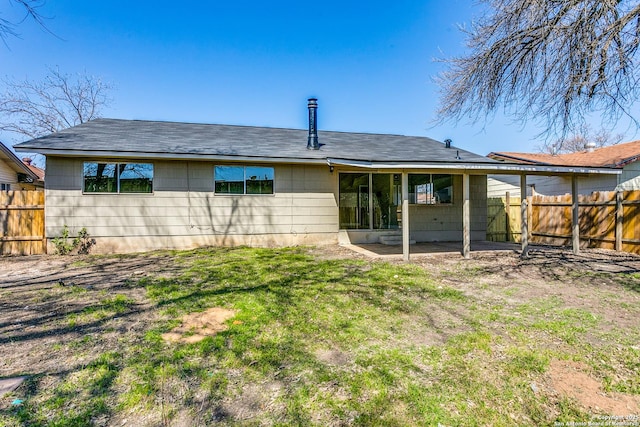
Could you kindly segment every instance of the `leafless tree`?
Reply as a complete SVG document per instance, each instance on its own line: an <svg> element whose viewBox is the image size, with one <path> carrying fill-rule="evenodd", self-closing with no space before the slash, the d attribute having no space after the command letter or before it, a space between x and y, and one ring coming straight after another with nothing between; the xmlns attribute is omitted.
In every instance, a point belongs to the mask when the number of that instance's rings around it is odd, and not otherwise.
<svg viewBox="0 0 640 427"><path fill-rule="evenodd" d="M37 10L44 4L44 0L9 0L8 3L14 3L23 9L24 16L17 20L13 20L2 18L0 18L0 38L6 45L7 37L18 37L19 35L15 28L17 23L22 22L30 18L37 22L42 28L47 28L44 24L42 15Z"/></svg>
<svg viewBox="0 0 640 427"><path fill-rule="evenodd" d="M581 127L580 131L565 138L559 138L553 141L544 143L538 147L540 152L557 155L558 154L563 154L584 151L589 143L594 148L601 148L607 146L618 144L622 139L623 135L620 134L614 135L604 129L597 131L593 131L590 126L586 125Z"/></svg>
<svg viewBox="0 0 640 427"><path fill-rule="evenodd" d="M531 118L541 121L547 130L546 135L565 136L578 130L585 123L585 117L594 113L602 115L603 122L611 125L626 116L636 128L640 125L629 111L640 93L639 79L638 49L640 42L640 2L632 0L479 0L487 6L490 12L466 30L469 51L467 55L445 60L449 68L437 78L441 88L440 120L470 119L478 122L501 108L522 124Z"/></svg>
<svg viewBox="0 0 640 427"><path fill-rule="evenodd" d="M34 138L80 124L100 116L102 109L110 103L109 93L112 88L110 84L103 81L99 78L83 73L75 75L63 74L57 69L50 69L43 81L6 81L6 92L0 95L0 130L17 133L30 138Z"/></svg>

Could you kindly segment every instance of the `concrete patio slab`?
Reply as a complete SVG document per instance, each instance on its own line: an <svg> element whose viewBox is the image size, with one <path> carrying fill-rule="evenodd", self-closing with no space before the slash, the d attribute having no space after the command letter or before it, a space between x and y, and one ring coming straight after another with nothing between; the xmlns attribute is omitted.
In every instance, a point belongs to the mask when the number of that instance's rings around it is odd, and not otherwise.
<svg viewBox="0 0 640 427"><path fill-rule="evenodd" d="M412 257L448 254L457 255L462 257L462 242L429 242L427 243L418 243L410 246L410 256ZM346 244L341 246L343 246L356 252L374 258L402 258L402 245L366 244ZM488 252L520 252L522 246L518 243L497 242L481 241L471 242L471 251L473 257L473 253Z"/></svg>

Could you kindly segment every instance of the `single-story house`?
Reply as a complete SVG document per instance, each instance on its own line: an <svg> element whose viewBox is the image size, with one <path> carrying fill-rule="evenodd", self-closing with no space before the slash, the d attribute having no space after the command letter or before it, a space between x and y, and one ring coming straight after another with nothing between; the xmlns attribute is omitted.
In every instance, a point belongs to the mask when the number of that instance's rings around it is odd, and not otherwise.
<svg viewBox="0 0 640 427"><path fill-rule="evenodd" d="M609 168L621 170L620 175L599 174L580 176L578 180L578 194L587 194L598 191L631 190L640 190L640 141L634 141L600 148L596 149L587 145L584 151L557 155L538 153L504 152L491 152L486 156L497 161L540 166L588 167ZM566 175L555 176L534 176L528 179L527 196L532 195L532 189L535 193L552 196L571 193L571 177ZM488 177L488 197L502 197L507 192L516 197L521 196L518 176L500 175L490 175Z"/></svg>
<svg viewBox="0 0 640 427"><path fill-rule="evenodd" d="M243 126L108 119L98 119L40 138L18 144L16 148L43 153L47 159L47 178L45 187L46 233L48 240L58 235L66 224L73 233L84 227L96 241L94 250L100 252L138 251L162 248L189 248L206 245L280 245L383 242L398 240L408 260L410 241L460 241L463 255L468 256L471 240L484 240L486 235L486 173L575 173L573 169L510 165L425 137L325 131L317 131L317 100L309 99L309 128L304 130ZM592 173L612 173L605 170Z"/></svg>
<svg viewBox="0 0 640 427"><path fill-rule="evenodd" d="M25 158L20 160L10 149L0 142L0 191L21 190L27 190L40 189L44 187L44 170L41 169L31 164L31 158Z"/></svg>

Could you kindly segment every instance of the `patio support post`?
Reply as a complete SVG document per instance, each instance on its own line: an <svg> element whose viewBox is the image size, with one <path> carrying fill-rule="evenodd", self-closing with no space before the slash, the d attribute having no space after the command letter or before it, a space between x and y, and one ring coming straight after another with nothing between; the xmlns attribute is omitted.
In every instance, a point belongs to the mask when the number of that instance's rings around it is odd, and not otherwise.
<svg viewBox="0 0 640 427"><path fill-rule="evenodd" d="M470 258L470 198L469 177L469 173L465 173L463 176L463 241L463 255L466 260Z"/></svg>
<svg viewBox="0 0 640 427"><path fill-rule="evenodd" d="M572 245L573 253L577 255L580 251L579 247L580 243L579 234L579 211L578 190L577 185L578 183L577 176L574 172L572 175Z"/></svg>
<svg viewBox="0 0 640 427"><path fill-rule="evenodd" d="M522 174L520 177L521 208L521 257L525 258L529 256L529 231L528 216L527 199L527 195L526 174Z"/></svg>
<svg viewBox="0 0 640 427"><path fill-rule="evenodd" d="M615 251L623 251L623 221L624 217L623 204L623 191L619 189L616 193L616 217L615 240Z"/></svg>
<svg viewBox="0 0 640 427"><path fill-rule="evenodd" d="M409 194L408 177L408 173L403 171L402 176L402 233L403 255L403 261L409 261L410 257L410 245L409 214Z"/></svg>

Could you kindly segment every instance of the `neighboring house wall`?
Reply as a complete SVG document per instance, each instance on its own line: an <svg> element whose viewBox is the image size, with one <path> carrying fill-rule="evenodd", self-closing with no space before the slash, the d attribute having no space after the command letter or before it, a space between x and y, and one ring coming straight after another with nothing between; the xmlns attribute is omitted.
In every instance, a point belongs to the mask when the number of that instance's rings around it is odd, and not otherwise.
<svg viewBox="0 0 640 427"><path fill-rule="evenodd" d="M411 239L420 242L445 241L462 241L462 208L463 202L462 175L454 175L454 201L452 205L410 205L410 225ZM487 190L487 181L486 176L470 176L470 204L471 240L485 240L486 236L487 204L486 198Z"/></svg>
<svg viewBox="0 0 640 427"><path fill-rule="evenodd" d="M4 161L0 159L0 184L12 184L13 189L13 184L17 183L17 175L14 169L13 169Z"/></svg>
<svg viewBox="0 0 640 427"><path fill-rule="evenodd" d="M622 173L619 177L619 185L625 190L640 190L640 162L633 162L623 167Z"/></svg>
<svg viewBox="0 0 640 427"><path fill-rule="evenodd" d="M154 194L83 194L83 159L73 159L48 156L47 161L46 202L46 234L49 239L59 235L64 225L68 225L73 234L84 226L97 242L94 252L116 252L139 251L160 248L189 248L206 245L251 245L258 246L337 243L338 221L338 209L334 192L335 177L326 166L275 165L275 190L273 195L214 195L213 167L224 163L173 161L154 161Z"/></svg>
<svg viewBox="0 0 640 427"><path fill-rule="evenodd" d="M512 197L520 197L520 176L502 175L488 175L487 180L487 197L491 198L496 197L504 197L508 191Z"/></svg>
<svg viewBox="0 0 640 427"><path fill-rule="evenodd" d="M534 187L536 193L549 196L569 194L572 192L570 177L550 176L527 176L527 196L531 196L531 187ZM487 193L488 197L503 197L508 190L511 196L516 197L520 197L520 176L514 175L488 175L488 189ZM614 191L617 184L618 179L616 175L589 175L589 176L578 176L578 194L588 194L598 191Z"/></svg>
<svg viewBox="0 0 640 427"><path fill-rule="evenodd" d="M9 184L10 190L29 190L42 189L42 186L37 186L33 184L24 182L18 182L18 175L16 171L12 168L4 161L0 159L0 181L1 189L5 188L5 186Z"/></svg>

